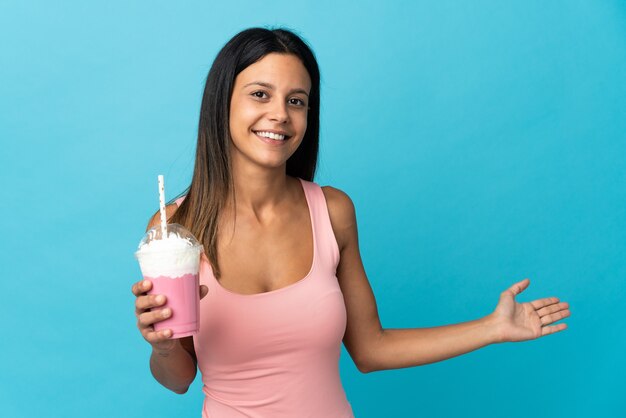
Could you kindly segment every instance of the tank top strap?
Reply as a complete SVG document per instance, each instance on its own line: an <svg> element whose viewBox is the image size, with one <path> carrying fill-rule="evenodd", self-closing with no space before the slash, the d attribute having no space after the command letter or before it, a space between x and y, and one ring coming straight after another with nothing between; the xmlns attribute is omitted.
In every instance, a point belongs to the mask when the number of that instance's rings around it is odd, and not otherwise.
<svg viewBox="0 0 626 418"><path fill-rule="evenodd" d="M179 207L180 207L181 203L182 203L186 196L187 195L184 195L180 197L175 200L176 205Z"/></svg>
<svg viewBox="0 0 626 418"><path fill-rule="evenodd" d="M318 254L318 262L323 264L329 268L335 273L338 265L340 256L337 241L333 231L325 196L322 189L318 184L301 179L300 180L307 198L315 232L316 243L315 243Z"/></svg>

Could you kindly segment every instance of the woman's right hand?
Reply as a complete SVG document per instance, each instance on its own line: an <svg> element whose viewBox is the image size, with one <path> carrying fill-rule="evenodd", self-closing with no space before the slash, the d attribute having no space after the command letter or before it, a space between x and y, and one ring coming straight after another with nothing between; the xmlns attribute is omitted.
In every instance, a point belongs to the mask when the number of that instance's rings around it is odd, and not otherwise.
<svg viewBox="0 0 626 418"><path fill-rule="evenodd" d="M166 303L166 297L163 295L146 294L152 287L151 281L147 280L142 280L132 285L132 293L136 296L135 307L135 312L137 319L137 326L144 339L157 351L168 351L175 347L176 343L176 339L171 339L172 333L170 329L155 331L153 324L157 322L165 320L171 316L171 308L160 309L156 309Z"/></svg>
<svg viewBox="0 0 626 418"><path fill-rule="evenodd" d="M162 295L146 294L152 287L152 283L148 280L142 280L132 285L131 291L136 296L135 307L135 312L137 319L137 326L144 339L152 345L153 349L160 352L172 350L177 344L178 339L171 339L172 333L170 329L155 331L153 324L169 318L172 313L170 308L160 309L156 309L166 303L166 296ZM200 299L204 298L208 292L208 287L202 284L199 289L200 295Z"/></svg>

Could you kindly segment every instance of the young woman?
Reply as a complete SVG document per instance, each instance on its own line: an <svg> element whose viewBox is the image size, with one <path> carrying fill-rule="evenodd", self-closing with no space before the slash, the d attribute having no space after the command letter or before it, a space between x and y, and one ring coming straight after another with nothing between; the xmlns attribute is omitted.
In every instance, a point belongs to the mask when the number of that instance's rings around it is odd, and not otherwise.
<svg viewBox="0 0 626 418"><path fill-rule="evenodd" d="M205 245L200 270L201 326L198 336L172 339L170 330L154 332L153 324L172 315L171 310L159 308L166 302L164 295L147 295L152 283L143 280L133 284L139 332L152 347L150 366L156 380L176 393L185 393L200 368L205 396L203 417L353 417L339 378L338 363L342 340L359 370L365 372L409 367L435 362L466 353L492 343L533 339L565 329L565 324L551 325L570 314L568 305L553 297L520 304L514 298L530 284L527 278L501 293L496 310L485 318L453 325L420 329L382 329L376 303L360 258L354 205L344 192L329 186L321 187L313 182L318 150L319 116L319 71L313 52L291 31L254 28L239 33L221 49L208 75L201 108L196 157L192 181L186 194L167 207L168 220L187 227ZM158 214L151 219L148 228L158 224Z"/></svg>

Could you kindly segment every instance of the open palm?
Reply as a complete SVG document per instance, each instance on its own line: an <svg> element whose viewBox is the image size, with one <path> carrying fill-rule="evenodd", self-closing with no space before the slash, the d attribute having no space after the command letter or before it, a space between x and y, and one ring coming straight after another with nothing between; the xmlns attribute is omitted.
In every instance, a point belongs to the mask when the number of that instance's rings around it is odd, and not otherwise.
<svg viewBox="0 0 626 418"><path fill-rule="evenodd" d="M566 323L549 325L570 315L569 306L567 302L560 302L558 298L554 297L545 298L525 303L517 303L514 298L529 286L531 280L525 279L513 285L502 293L493 315L499 325L499 331L502 341L521 341L533 339L567 329Z"/></svg>

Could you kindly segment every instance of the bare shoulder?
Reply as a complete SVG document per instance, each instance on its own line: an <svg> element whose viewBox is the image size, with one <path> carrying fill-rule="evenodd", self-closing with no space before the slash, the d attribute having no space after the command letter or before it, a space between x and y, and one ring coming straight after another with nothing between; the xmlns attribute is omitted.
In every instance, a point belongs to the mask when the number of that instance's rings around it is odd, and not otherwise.
<svg viewBox="0 0 626 418"><path fill-rule="evenodd" d="M325 196L330 216L334 218L333 221L337 221L338 226L345 226L352 223L355 217L355 210L354 205L350 197L346 193L339 189L331 186L323 186L322 189Z"/></svg>
<svg viewBox="0 0 626 418"><path fill-rule="evenodd" d="M160 211L157 211L152 217L149 222L147 227L146 230L148 230L153 227L158 225L160 222ZM166 208L166 217L168 220L173 216L176 211L178 207L178 205L174 203L173 204L167 205Z"/></svg>
<svg viewBox="0 0 626 418"><path fill-rule="evenodd" d="M346 193L339 189L329 186L323 186L322 189L325 197L332 226L340 248L342 249L353 234L356 227L356 214L354 205L351 199Z"/></svg>

